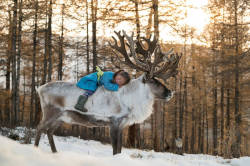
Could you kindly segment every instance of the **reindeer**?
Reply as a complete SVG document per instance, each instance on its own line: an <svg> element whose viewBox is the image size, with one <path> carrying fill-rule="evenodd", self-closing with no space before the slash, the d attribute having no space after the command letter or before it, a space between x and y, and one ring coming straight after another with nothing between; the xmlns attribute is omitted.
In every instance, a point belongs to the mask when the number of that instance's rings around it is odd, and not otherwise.
<svg viewBox="0 0 250 166"><path fill-rule="evenodd" d="M109 43L112 48L123 56L124 60L120 59L121 62L134 69L145 72L141 76L136 79L132 79L128 84L120 88L117 92L105 90L104 87L99 87L95 93L89 98L85 105L87 112L80 112L73 107L76 103L79 96L84 93L84 90L79 88L73 83L61 81L51 82L41 86L37 90L40 100L43 116L37 128L37 132L34 145L38 147L41 134L42 132L46 132L48 137L52 152L57 152L53 138L53 133L62 123L75 124L89 127L100 126L109 126L110 130L111 142L113 150L113 155L121 153L122 143L122 132L125 127L137 123L141 123L152 114L154 99L158 99L169 100L174 94L168 89L158 80L155 78L165 79L165 80L177 74L177 66L182 55L174 54L172 49L166 53L162 52L156 38L140 38L140 40L133 40L133 33L129 37L124 30L123 34L120 32L115 32L118 37L120 43L119 47L115 37L111 37L114 39L114 44ZM141 42L143 41L147 43L147 48L145 48L145 44ZM128 53L126 48L129 48L130 52Z"/></svg>

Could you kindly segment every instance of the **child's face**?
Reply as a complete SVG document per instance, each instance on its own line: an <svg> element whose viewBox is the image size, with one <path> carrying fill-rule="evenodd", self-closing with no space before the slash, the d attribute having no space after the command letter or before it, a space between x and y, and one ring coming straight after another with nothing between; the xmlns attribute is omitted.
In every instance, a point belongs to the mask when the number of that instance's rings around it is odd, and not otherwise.
<svg viewBox="0 0 250 166"><path fill-rule="evenodd" d="M119 74L115 77L115 81L117 85L118 84L119 87L123 86L125 84L126 80L124 77Z"/></svg>

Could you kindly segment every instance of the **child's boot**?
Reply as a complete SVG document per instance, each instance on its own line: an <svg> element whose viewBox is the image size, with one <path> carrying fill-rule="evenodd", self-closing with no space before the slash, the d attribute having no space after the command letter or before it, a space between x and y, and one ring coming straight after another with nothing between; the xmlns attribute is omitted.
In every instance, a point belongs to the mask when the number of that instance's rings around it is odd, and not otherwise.
<svg viewBox="0 0 250 166"><path fill-rule="evenodd" d="M81 95L80 95L78 99L77 103L74 108L83 112L87 112L88 111L84 106L87 101L88 97L89 96Z"/></svg>

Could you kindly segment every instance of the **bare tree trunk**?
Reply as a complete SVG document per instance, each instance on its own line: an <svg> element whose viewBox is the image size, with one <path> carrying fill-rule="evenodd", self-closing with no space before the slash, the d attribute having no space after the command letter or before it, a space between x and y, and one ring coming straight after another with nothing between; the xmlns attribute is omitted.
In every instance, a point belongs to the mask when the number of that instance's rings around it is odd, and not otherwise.
<svg viewBox="0 0 250 166"><path fill-rule="evenodd" d="M222 155L223 151L224 137L224 75L222 75L221 78L221 99L220 103L221 111L221 147L220 147L221 149L220 150Z"/></svg>
<svg viewBox="0 0 250 166"><path fill-rule="evenodd" d="M97 45L96 36L97 28L96 30L97 14L97 10L98 0L91 0L92 14L92 35L93 51L93 72L97 71L96 70L97 62L97 51L96 49Z"/></svg>
<svg viewBox="0 0 250 166"><path fill-rule="evenodd" d="M200 109L202 109L201 113L202 111L202 119L201 134L201 149L200 153L204 153L205 138L204 134L205 136L205 108L206 110L205 106L205 102L204 101L205 95L201 97L203 98L202 104L202 108ZM204 89L207 87L203 87Z"/></svg>
<svg viewBox="0 0 250 166"><path fill-rule="evenodd" d="M89 75L90 71L90 65L89 50L89 24L88 26L89 22L88 18L89 20L88 15L89 15L88 12L88 1L86 0L86 29L87 33L86 31L87 35L86 33L87 37L86 46L87 62L87 72Z"/></svg>
<svg viewBox="0 0 250 166"><path fill-rule="evenodd" d="M155 101L154 105L153 108L154 106L155 122L155 128L154 133L155 131L154 138L154 149L157 153L158 152L161 150L160 143L160 133L161 129L159 128L160 126L161 121L160 123L161 116L160 118L160 112L161 110L159 109L160 105L160 103Z"/></svg>
<svg viewBox="0 0 250 166"><path fill-rule="evenodd" d="M51 29L52 23L52 0L50 0L49 7L48 22L48 64L49 62L48 71L48 82L50 82L52 78L52 27Z"/></svg>
<svg viewBox="0 0 250 166"><path fill-rule="evenodd" d="M227 88L227 95L226 99L227 97L226 111L227 111L226 114L226 126L227 130L230 130L230 124L231 122L230 117L231 119L230 114L230 90L231 89ZM230 86L228 85L227 85L228 87Z"/></svg>
<svg viewBox="0 0 250 166"><path fill-rule="evenodd" d="M134 0L135 8L135 12L136 22L136 26L137 38L141 37L140 36L140 26L139 13L138 4L138 0Z"/></svg>
<svg viewBox="0 0 250 166"><path fill-rule="evenodd" d="M8 47L6 51L7 57L7 64L6 69L7 67L6 76L6 90L7 96L5 100L5 118L6 116L5 124L10 124L10 118L11 114L10 111L11 113L10 106L10 94L9 96L10 88L10 77L11 69L11 65L12 57L11 59L12 53L11 54L12 44L12 40L11 35L12 37L12 21L11 12L9 9L8 13L9 19L9 26L8 43Z"/></svg>
<svg viewBox="0 0 250 166"><path fill-rule="evenodd" d="M40 108L39 110L40 106L39 108L40 105L38 97L38 94L37 96L35 92L34 98L35 96L34 101L35 99L35 111L34 120L34 124L32 125L37 126L39 122L39 118ZM39 86L39 76L38 72L39 74L39 69L37 69L36 72L36 79L35 83L36 81L36 86Z"/></svg>
<svg viewBox="0 0 250 166"><path fill-rule="evenodd" d="M11 123L13 127L16 123L17 118L16 101L16 69L16 40L17 32L16 34L17 26L17 0L13 0L14 4L13 10L13 14L12 31L12 47L11 51L12 59L12 109L11 109L13 114L14 114L13 118Z"/></svg>
<svg viewBox="0 0 250 166"><path fill-rule="evenodd" d="M230 133L231 129L230 124L231 126L231 122L230 117L231 119L230 112L230 104L231 106L230 97L230 87L229 89L230 85L230 77L229 77L227 82L226 101L226 126L225 139L225 143L224 156L227 157L231 157L231 148L229 147L231 143L232 142L229 142L230 137L231 137Z"/></svg>
<svg viewBox="0 0 250 166"><path fill-rule="evenodd" d="M217 120L217 104L218 106L217 97L217 68L214 64L212 71L213 69L213 80L214 78L213 91L214 102L213 111L213 155L217 155L218 153L217 144L218 146L217 141L217 127L218 129ZM213 56L213 60L215 63L215 60L217 53L213 53L216 55Z"/></svg>
<svg viewBox="0 0 250 166"><path fill-rule="evenodd" d="M209 125L208 124L208 110L207 107L205 111L206 123L206 152L208 155L209 149L209 141L208 138L209 140L208 134L209 136L208 129Z"/></svg>
<svg viewBox="0 0 250 166"><path fill-rule="evenodd" d="M225 77L223 73L221 76L221 99L220 103L221 115L221 135L220 150L220 154L223 155L224 153L224 144L225 146L224 140L225 142L224 137L224 122L225 124L224 116L225 118L224 113L224 105L225 105L224 101L225 85ZM221 51L221 59L224 60L225 58L225 51L223 50L227 49L225 47L225 25L223 24L221 32L221 48L222 46ZM225 4L222 5L224 5L223 10L222 18L223 20L221 21L225 22L225 12L224 7L225 9Z"/></svg>
<svg viewBox="0 0 250 166"><path fill-rule="evenodd" d="M136 131L137 133L136 129L136 125L134 124L130 126L128 130L128 136L127 143L129 147L131 147L135 148L136 144L136 138L135 140L136 136Z"/></svg>
<svg viewBox="0 0 250 166"><path fill-rule="evenodd" d="M20 68L21 54L22 44L21 46L22 30L22 19L23 15L22 10L22 5L23 1L21 0L19 2L19 12L18 29L18 45L17 62L17 73L16 90L16 103L17 119L18 126L19 124L20 108L20 96L19 92L20 76Z"/></svg>
<svg viewBox="0 0 250 166"><path fill-rule="evenodd" d="M26 88L25 90L26 84L26 75L24 70L23 77L24 82L23 85L23 99L22 108L22 112L21 121L24 122L24 116L25 106L26 92Z"/></svg>
<svg viewBox="0 0 250 166"><path fill-rule="evenodd" d="M197 120L198 126L198 135L197 133L198 139L198 145L196 153L201 153L202 149L202 140L203 142L202 137L202 118L203 120L202 111L203 111L202 108L201 100L198 101L199 106L198 104L198 111L199 109L198 114ZM200 84L198 85L199 91L199 95L200 99L202 98Z"/></svg>
<svg viewBox="0 0 250 166"><path fill-rule="evenodd" d="M153 4L154 14L154 33L157 39L158 37L159 39L159 23L158 8L158 0L153 0Z"/></svg>
<svg viewBox="0 0 250 166"><path fill-rule="evenodd" d="M151 34L152 23L153 9L153 4L151 8L150 7L150 11L149 15L147 28L146 32L146 36L148 39Z"/></svg>
<svg viewBox="0 0 250 166"><path fill-rule="evenodd" d="M203 111L203 141L202 141L204 145L203 148L204 146L204 153L205 151L205 144L206 146L206 154L208 154L208 122L207 107L207 96L206 83L205 70L203 67L203 83L204 95L203 99L204 97L203 101L204 99L203 104L204 105L203 108L204 108ZM205 135L206 132L206 137ZM206 123L206 127L205 125ZM206 144L205 142L206 140Z"/></svg>
<svg viewBox="0 0 250 166"><path fill-rule="evenodd" d="M35 3L35 19L33 35L33 49L32 66L32 76L31 93L31 102L30 109L31 107L30 112L30 126L33 126L34 108L35 92L35 85L36 69L36 55L37 39L37 23L38 7L38 1L36 0Z"/></svg>
<svg viewBox="0 0 250 166"><path fill-rule="evenodd" d="M48 48L48 5L47 7L48 2L47 0L45 1L46 5L45 7L46 13L45 27L44 32L44 50L43 65L43 73L42 84L45 84L46 83L47 75L47 64Z"/></svg>
<svg viewBox="0 0 250 166"><path fill-rule="evenodd" d="M179 138L183 138L183 107L182 105L184 104L183 101L184 98L182 94L182 81L183 83L182 76L182 72L180 72L179 88L179 95L178 93L179 99ZM183 87L185 88L185 86ZM184 90L185 93L185 89Z"/></svg>
<svg viewBox="0 0 250 166"><path fill-rule="evenodd" d="M190 149L191 153L195 153L194 146L195 148L196 139L195 132L196 126L195 128L196 119L196 115L197 113L196 108L197 110L194 97L195 83L194 67L194 66L191 67L193 68L192 75L192 87L193 93L191 94L192 106L192 120L191 124L192 128L191 131L192 129L191 136ZM191 46L192 48L191 53L193 50L193 46ZM192 52L191 55L192 57Z"/></svg>
<svg viewBox="0 0 250 166"><path fill-rule="evenodd" d="M45 29L45 35L44 33L45 38L44 36L45 40L45 46L44 50L45 50L44 54L43 63L43 75L42 84L45 84L46 83L47 75L47 61L48 47L48 32L47 31L49 30Z"/></svg>
<svg viewBox="0 0 250 166"><path fill-rule="evenodd" d="M65 7L63 3L62 7L61 16L62 14L61 19L61 35L59 41L59 57L58 72L58 80L62 80L63 74L62 70L63 64L63 48L64 32L64 9Z"/></svg>
<svg viewBox="0 0 250 166"><path fill-rule="evenodd" d="M77 42L76 45L76 67L75 65L76 69L75 68L76 72L76 80L80 79L79 78L79 52L78 54L79 50L79 42Z"/></svg>
<svg viewBox="0 0 250 166"><path fill-rule="evenodd" d="M234 103L235 109L235 128L236 140L234 144L233 145L235 146L232 151L233 158L234 157L240 157L241 151L240 152L241 136L240 130L241 120L241 114L239 106L239 99L240 95L239 88L239 80L240 76L239 69L239 62L238 58L239 50L239 43L238 24L238 5L236 0L234 0L234 19L235 37L235 75L235 99Z"/></svg>
<svg viewBox="0 0 250 166"><path fill-rule="evenodd" d="M168 150L168 151L172 149L169 148L171 148L170 145L171 147L171 142L166 142L165 139L165 131L166 127L165 129L166 123L166 115L165 117L166 111L165 106L165 102L160 102L162 110L161 111L161 123L160 130L161 128L160 137L160 143L161 151ZM166 145L165 147L165 143L167 143ZM168 131L168 128L167 129Z"/></svg>
<svg viewBox="0 0 250 166"><path fill-rule="evenodd" d="M185 133L184 138L184 151L187 152L188 152L189 147L188 142L188 115L189 117L188 112L188 101L187 86L187 77L184 77L184 94L182 102L184 102L185 109L184 110L182 105L184 104L181 104L182 109L181 107L182 112L181 110L180 114L183 114L179 116L182 116L182 119L180 120L183 120L183 115L184 117L184 129ZM182 123L181 121L180 123Z"/></svg>
<svg viewBox="0 0 250 166"><path fill-rule="evenodd" d="M179 122L180 124L180 137L183 141L183 122L183 116L185 117L184 120L184 151L187 152L188 152L188 130L188 99L187 84L187 80L186 63L187 63L186 60L187 53L186 49L187 43L186 45L187 39L187 27L185 23L184 30L184 53L183 60L184 78L184 92L183 97L181 93L180 94L180 114L179 114L181 122ZM180 93L182 90L182 84L183 74L181 71L180 76ZM185 19L187 16L187 10L185 10ZM186 5L186 0L185 3Z"/></svg>
<svg viewBox="0 0 250 166"><path fill-rule="evenodd" d="M176 152L177 150L176 144L175 141L177 138L177 119L178 121L177 113L178 101L177 94L174 99L175 99L174 104L174 122L172 130L173 134L172 142L173 152ZM177 78L175 77L174 87L174 91L177 92Z"/></svg>

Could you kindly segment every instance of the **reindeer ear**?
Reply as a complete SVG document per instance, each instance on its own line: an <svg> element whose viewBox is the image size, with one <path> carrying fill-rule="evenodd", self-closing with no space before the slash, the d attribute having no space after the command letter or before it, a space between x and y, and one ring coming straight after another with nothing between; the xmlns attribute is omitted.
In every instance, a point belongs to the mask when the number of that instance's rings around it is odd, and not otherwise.
<svg viewBox="0 0 250 166"><path fill-rule="evenodd" d="M146 83L146 74L145 73L143 74L139 77L137 79L143 83Z"/></svg>
<svg viewBox="0 0 250 166"><path fill-rule="evenodd" d="M149 77L148 78L148 73L144 73L142 77L142 82L145 83L147 82Z"/></svg>
<svg viewBox="0 0 250 166"><path fill-rule="evenodd" d="M144 83L145 85L146 81L146 77L144 76L142 79L142 83Z"/></svg>

